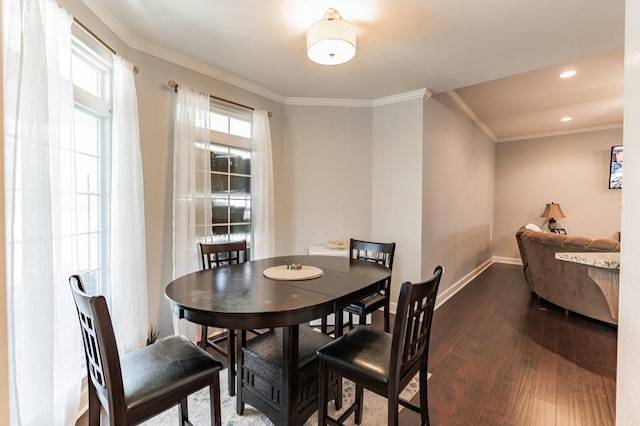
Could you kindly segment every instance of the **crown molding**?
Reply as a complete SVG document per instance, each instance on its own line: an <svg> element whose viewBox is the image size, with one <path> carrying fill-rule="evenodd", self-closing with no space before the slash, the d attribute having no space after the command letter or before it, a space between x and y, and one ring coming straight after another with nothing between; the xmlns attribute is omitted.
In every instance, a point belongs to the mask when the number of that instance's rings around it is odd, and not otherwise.
<svg viewBox="0 0 640 426"><path fill-rule="evenodd" d="M140 38L134 37L129 45L131 48L165 60L195 71L248 91L270 99L280 103L285 103L286 97L280 94L254 83L206 64L202 62L176 52L161 46Z"/></svg>
<svg viewBox="0 0 640 426"><path fill-rule="evenodd" d="M477 125L485 134L491 138L494 143L498 142L498 138L494 134L476 115L472 110L457 93L453 90L447 90L446 93L455 104Z"/></svg>
<svg viewBox="0 0 640 426"><path fill-rule="evenodd" d="M89 10L95 14L98 18L126 44L130 46L135 37L125 26L121 24L99 0L82 0Z"/></svg>
<svg viewBox="0 0 640 426"><path fill-rule="evenodd" d="M316 98L294 97L287 97L285 103L288 106L320 106L343 107L371 108L373 104L371 100L344 99L334 98Z"/></svg>
<svg viewBox="0 0 640 426"><path fill-rule="evenodd" d="M623 123L616 123L614 124L606 125L571 129L542 133L522 135L513 137L501 138L496 141L498 143L540 138L558 136L573 134L590 132L623 128Z"/></svg>
<svg viewBox="0 0 640 426"><path fill-rule="evenodd" d="M398 103L416 99L428 99L433 95L428 89L424 88L417 90L413 91L385 97L372 100L372 106L376 107Z"/></svg>
<svg viewBox="0 0 640 426"><path fill-rule="evenodd" d="M323 106L346 107L356 107L369 108L398 103L416 99L430 98L432 94L427 88L371 100L348 99L328 98L316 98L290 97L286 98L285 105L312 106Z"/></svg>

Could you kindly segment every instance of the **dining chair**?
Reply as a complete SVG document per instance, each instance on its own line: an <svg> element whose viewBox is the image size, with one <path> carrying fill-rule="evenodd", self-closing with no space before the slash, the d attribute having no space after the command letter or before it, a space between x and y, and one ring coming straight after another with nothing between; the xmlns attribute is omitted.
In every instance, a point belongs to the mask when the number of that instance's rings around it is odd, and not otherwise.
<svg viewBox="0 0 640 426"><path fill-rule="evenodd" d="M187 401L188 395L208 386L210 395L211 425L221 425L219 373L223 366L209 354L182 336L171 336L119 357L111 319L105 297L87 295L80 275L72 275L69 280L76 307L82 334L88 378L89 426L99 426L101 421L101 406L108 415L110 425L130 425L137 424L178 404L181 425L189 424Z"/></svg>
<svg viewBox="0 0 640 426"><path fill-rule="evenodd" d="M353 327L353 315L358 315L360 325L366 325L366 316L374 312L380 308L384 308L384 331L388 333L390 330L390 319L389 315L390 303L389 295L391 282L391 275L386 281L383 288L380 291L365 297L349 305L343 310L349 314L348 326L351 330ZM352 259L361 259L377 263L392 270L396 245L394 242L388 243L383 243L358 240L350 238L349 255Z"/></svg>
<svg viewBox="0 0 640 426"><path fill-rule="evenodd" d="M355 411L355 423L359 425L362 421L364 388L387 398L388 412L387 425L398 426L398 414L399 404L421 414L421 424L429 426L427 388L427 370L430 332L437 291L443 271L442 266L437 266L432 277L428 280L416 283L406 282L402 283L392 335L370 326L361 326L338 338L318 350L320 383L319 398L318 425L341 424ZM327 411L329 378L337 374L356 383L355 402L337 419L330 418ZM400 398L400 393L419 372L420 407Z"/></svg>
<svg viewBox="0 0 640 426"><path fill-rule="evenodd" d="M244 263L248 260L247 245L245 240L235 242L211 244L197 243L199 268L201 271L216 268L221 266ZM200 345L203 349L210 347L225 357L227 364L228 386L229 396L235 396L235 362L236 354L235 341L236 331L232 329L227 329L220 333L210 338L209 335L209 330L207 326L202 326ZM226 341L226 345L220 345Z"/></svg>

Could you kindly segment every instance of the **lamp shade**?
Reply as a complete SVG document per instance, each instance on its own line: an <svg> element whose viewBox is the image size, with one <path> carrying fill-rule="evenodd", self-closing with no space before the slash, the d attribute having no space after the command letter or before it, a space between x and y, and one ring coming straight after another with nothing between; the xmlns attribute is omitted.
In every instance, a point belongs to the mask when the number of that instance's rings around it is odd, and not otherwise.
<svg viewBox="0 0 640 426"><path fill-rule="evenodd" d="M309 58L314 62L325 65L336 65L344 63L353 58L356 52L356 36L355 27L350 22L343 20L341 16L337 10L330 8L326 13L323 19L311 25L307 31L307 53Z"/></svg>
<svg viewBox="0 0 640 426"><path fill-rule="evenodd" d="M553 203L547 203L543 212L540 217L549 218L564 218L566 217L562 211L559 204L551 202Z"/></svg>

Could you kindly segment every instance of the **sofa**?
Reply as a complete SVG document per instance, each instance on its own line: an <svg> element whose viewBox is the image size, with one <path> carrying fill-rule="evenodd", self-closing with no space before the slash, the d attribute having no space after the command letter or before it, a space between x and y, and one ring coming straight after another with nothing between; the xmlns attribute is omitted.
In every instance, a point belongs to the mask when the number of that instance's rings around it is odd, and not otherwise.
<svg viewBox="0 0 640 426"><path fill-rule="evenodd" d="M612 317L606 300L601 290L588 275L588 266L576 263L557 260L554 254L558 252L611 252L620 251L620 242L613 239L592 239L584 237L536 231L522 227L515 233L523 265L525 277L531 291L540 297L567 310L617 326L617 321Z"/></svg>

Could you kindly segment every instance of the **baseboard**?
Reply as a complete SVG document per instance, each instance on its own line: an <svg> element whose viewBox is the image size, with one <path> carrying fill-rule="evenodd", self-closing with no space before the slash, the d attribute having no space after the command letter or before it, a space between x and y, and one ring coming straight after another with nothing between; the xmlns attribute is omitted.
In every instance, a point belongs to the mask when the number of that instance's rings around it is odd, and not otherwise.
<svg viewBox="0 0 640 426"><path fill-rule="evenodd" d="M522 262L521 258L514 258L506 257L494 256L493 258L493 262L496 263L518 265L522 266Z"/></svg>
<svg viewBox="0 0 640 426"><path fill-rule="evenodd" d="M437 309L458 292L464 288L468 284L490 266L493 264L493 260L494 259L490 258L470 272L451 286L437 296L436 302L435 309Z"/></svg>
<svg viewBox="0 0 640 426"><path fill-rule="evenodd" d="M494 263L494 258L490 258L455 283L437 296L435 309L437 309L478 276L485 270ZM397 306L397 302L390 302L390 312L394 314L396 313Z"/></svg>

